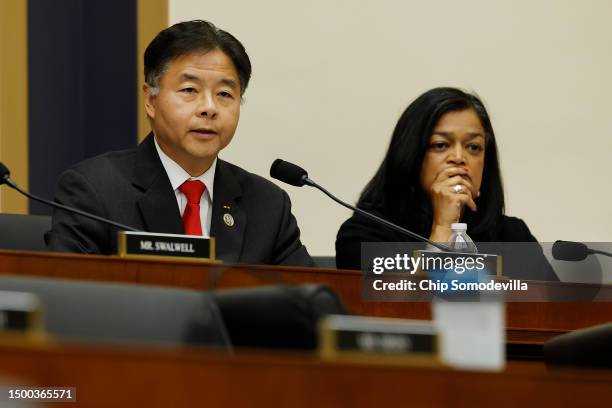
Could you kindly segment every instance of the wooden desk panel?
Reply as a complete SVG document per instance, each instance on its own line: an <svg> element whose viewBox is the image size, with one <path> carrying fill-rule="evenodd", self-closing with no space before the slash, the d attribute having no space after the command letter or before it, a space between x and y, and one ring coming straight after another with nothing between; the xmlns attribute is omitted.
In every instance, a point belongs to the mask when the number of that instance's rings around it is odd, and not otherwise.
<svg viewBox="0 0 612 408"><path fill-rule="evenodd" d="M74 345L27 345L3 344L0 340L0 377L20 378L22 386L76 386L77 406L96 407L174 407L184 406L331 407L414 406L418 407L477 406L513 407L518 406L575 406L578 397L581 406L601 406L612 399L612 372L608 370L548 369L541 363L510 363L502 373L459 371L441 367L411 367L364 365L321 361L313 354L239 352L234 357L204 349L184 349L128 348ZM49 406L64 407L64 402Z"/></svg>
<svg viewBox="0 0 612 408"><path fill-rule="evenodd" d="M361 302L360 272L345 270L243 265L221 265L188 261L127 259L118 257L70 254L37 253L13 251L0 251L0 273L24 276L37 276L99 281L110 281L157 285L207 290L217 288L240 287L281 283L324 283L335 289L351 312L362 315L422 319L431 319L430 303L424 302ZM507 308L508 341L539 344L556 335L575 329L612 321L612 302L551 302L547 303L508 303ZM545 290L548 282L532 282ZM601 289L610 296L612 286L608 285Z"/></svg>

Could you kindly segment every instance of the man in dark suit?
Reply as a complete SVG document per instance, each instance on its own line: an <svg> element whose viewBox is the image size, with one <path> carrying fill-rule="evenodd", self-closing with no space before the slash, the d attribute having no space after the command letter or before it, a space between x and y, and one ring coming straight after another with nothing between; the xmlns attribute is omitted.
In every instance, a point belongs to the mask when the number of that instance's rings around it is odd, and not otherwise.
<svg viewBox="0 0 612 408"><path fill-rule="evenodd" d="M146 231L210 236L216 238L216 256L226 262L234 262L312 266L313 262L299 238L299 230L287 194L272 183L218 158L218 153L230 143L238 123L241 99L250 79L251 64L243 46L235 37L205 21L192 21L177 24L159 33L145 51L145 107L153 131L136 149L109 153L81 162L61 175L56 192L56 201ZM53 217L53 227L44 237L50 249L60 251L112 254L117 251L117 229L61 210L55 210Z"/></svg>

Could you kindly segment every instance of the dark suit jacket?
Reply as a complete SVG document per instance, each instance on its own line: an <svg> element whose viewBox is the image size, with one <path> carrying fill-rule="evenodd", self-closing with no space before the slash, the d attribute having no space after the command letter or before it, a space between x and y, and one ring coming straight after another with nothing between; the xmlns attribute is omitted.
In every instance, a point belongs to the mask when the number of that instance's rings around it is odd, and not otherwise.
<svg viewBox="0 0 612 408"><path fill-rule="evenodd" d="M56 201L144 231L183 234L183 226L174 191L157 153L152 135L150 135L135 149L107 153L84 161L64 172L60 177L55 196ZM216 253L218 258L226 262L312 266L313 262L299 238L300 234L295 218L291 213L291 205L288 195L281 189L265 179L220 159L217 162L214 185L214 195L210 236L216 238ZM53 251L110 254L117 252L117 228L57 209L53 215L52 229L44 236L48 247ZM225 213L231 214L235 221L233 226L228 226L222 221Z"/></svg>
<svg viewBox="0 0 612 408"><path fill-rule="evenodd" d="M503 274L513 278L532 280L542 280L557 281L558 277L546 259L541 248L523 220L517 218L504 215L494 231L490 231L491 235L483 236L469 235L477 244L480 253L498 254L503 256ZM338 232L336 242L336 266L341 269L361 269L361 242L414 242L414 239L408 237L363 216L357 214L351 217L343 223ZM387 219L386 215L379 211L371 211L377 216ZM468 224L468 235L470 233Z"/></svg>

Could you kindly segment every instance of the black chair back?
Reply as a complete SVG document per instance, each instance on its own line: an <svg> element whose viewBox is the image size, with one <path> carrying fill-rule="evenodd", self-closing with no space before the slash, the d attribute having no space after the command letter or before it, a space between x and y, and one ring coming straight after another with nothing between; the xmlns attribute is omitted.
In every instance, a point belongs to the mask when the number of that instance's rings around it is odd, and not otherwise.
<svg viewBox="0 0 612 408"><path fill-rule="evenodd" d="M608 323L577 330L561 335L555 337L547 341L544 345L544 353L546 364L561 365L566 365L590 367L599 367L612 368L612 323Z"/></svg>
<svg viewBox="0 0 612 408"><path fill-rule="evenodd" d="M164 344L203 344L229 347L229 340L217 307L207 293L188 290L124 284L98 283L40 278L22 278L5 276L0 278L0 290L34 293L39 297L43 306L43 324L48 333L57 337L84 340L119 342L142 342Z"/></svg>
<svg viewBox="0 0 612 408"><path fill-rule="evenodd" d="M336 293L327 286L310 284L295 286L280 285L250 288L228 289L210 293L220 310L231 340L232 345L239 347L296 349L311 350L316 348L318 341L318 323L320 318L330 314L347 314L344 306Z"/></svg>
<svg viewBox="0 0 612 408"><path fill-rule="evenodd" d="M31 215L5 214L0 214L0 249L39 251L48 251L44 239L44 234L51 229L51 216Z"/></svg>
<svg viewBox="0 0 612 408"><path fill-rule="evenodd" d="M335 269L336 265L335 256L313 256L312 258L316 266L320 268L326 268Z"/></svg>

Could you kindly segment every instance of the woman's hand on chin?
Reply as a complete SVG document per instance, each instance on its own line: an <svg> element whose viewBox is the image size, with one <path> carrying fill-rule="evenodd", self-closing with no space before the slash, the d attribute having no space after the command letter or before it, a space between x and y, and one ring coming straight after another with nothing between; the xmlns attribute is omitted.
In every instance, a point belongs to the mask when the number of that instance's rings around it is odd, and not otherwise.
<svg viewBox="0 0 612 408"><path fill-rule="evenodd" d="M451 233L451 224L460 221L465 206L476 212L477 208L474 198L480 193L476 191L470 180L469 173L465 168L457 167L449 167L439 173L432 185L429 194L433 211L433 220L430 240L437 242L446 242Z"/></svg>

